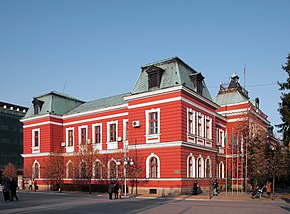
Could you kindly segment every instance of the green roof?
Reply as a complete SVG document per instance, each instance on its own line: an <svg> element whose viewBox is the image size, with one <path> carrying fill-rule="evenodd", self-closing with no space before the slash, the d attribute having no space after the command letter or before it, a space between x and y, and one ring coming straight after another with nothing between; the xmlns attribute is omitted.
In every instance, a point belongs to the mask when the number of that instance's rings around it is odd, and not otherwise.
<svg viewBox="0 0 290 214"><path fill-rule="evenodd" d="M141 68L141 72L133 89L131 94L137 94L157 90L178 86L184 86L190 89L196 93L197 89L194 85L192 81L190 76L199 73L189 66L177 57L173 57L168 59L162 60L157 62L144 65ZM159 88L154 88L148 89L148 77L147 70L152 66L158 67L164 71L161 80ZM209 100L212 100L210 94L204 81L202 81L203 89L201 95Z"/></svg>
<svg viewBox="0 0 290 214"><path fill-rule="evenodd" d="M70 115L79 113L84 112L111 107L120 105L124 104L128 104L127 103L124 99L124 97L131 95L131 93L126 93L122 94L104 98L93 101L87 102L82 104L70 111L71 112L66 113L66 115Z"/></svg>

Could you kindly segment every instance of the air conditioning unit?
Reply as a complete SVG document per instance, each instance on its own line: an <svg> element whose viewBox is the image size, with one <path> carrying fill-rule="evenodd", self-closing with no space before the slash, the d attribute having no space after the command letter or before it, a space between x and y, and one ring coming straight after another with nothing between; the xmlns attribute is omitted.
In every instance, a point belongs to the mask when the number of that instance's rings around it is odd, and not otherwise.
<svg viewBox="0 0 290 214"><path fill-rule="evenodd" d="M141 125L140 121L133 121L132 124L133 127L136 128L140 127Z"/></svg>
<svg viewBox="0 0 290 214"><path fill-rule="evenodd" d="M118 137L117 140L118 142L122 142L122 137Z"/></svg>
<svg viewBox="0 0 290 214"><path fill-rule="evenodd" d="M66 142L61 142L61 147L66 147Z"/></svg>

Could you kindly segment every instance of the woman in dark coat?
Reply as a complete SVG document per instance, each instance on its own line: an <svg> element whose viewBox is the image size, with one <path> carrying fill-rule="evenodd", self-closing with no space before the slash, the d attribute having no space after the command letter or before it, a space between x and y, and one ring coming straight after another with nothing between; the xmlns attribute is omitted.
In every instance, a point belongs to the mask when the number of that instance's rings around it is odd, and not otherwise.
<svg viewBox="0 0 290 214"><path fill-rule="evenodd" d="M5 202L10 200L10 185L6 180L5 182L2 190L3 192L4 200Z"/></svg>

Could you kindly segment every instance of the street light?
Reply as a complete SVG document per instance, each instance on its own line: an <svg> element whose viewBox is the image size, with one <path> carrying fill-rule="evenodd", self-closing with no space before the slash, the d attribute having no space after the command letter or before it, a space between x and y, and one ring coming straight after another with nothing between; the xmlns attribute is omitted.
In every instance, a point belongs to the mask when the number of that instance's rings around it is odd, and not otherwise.
<svg viewBox="0 0 290 214"><path fill-rule="evenodd" d="M272 145L270 145L270 147L273 153L272 154L272 174L273 178L272 187L272 200L276 199L275 198L274 193L275 195L275 175L274 164L275 152L276 148Z"/></svg>
<svg viewBox="0 0 290 214"><path fill-rule="evenodd" d="M135 163L130 158L125 156L125 154L124 152L124 157L122 159L118 159L117 165L121 165L121 161L123 161L124 178L124 195L126 198L127 193L126 180L126 166L129 162L130 165L132 165Z"/></svg>

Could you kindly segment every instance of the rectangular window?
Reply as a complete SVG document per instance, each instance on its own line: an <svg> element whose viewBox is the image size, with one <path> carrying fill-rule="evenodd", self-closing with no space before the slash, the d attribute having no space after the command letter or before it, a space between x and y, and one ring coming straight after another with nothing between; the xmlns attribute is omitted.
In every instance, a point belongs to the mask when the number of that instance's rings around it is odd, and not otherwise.
<svg viewBox="0 0 290 214"><path fill-rule="evenodd" d="M32 146L36 147L39 147L39 130L34 130L34 145Z"/></svg>
<svg viewBox="0 0 290 214"><path fill-rule="evenodd" d="M67 133L68 137L68 146L73 146L74 142L74 138L73 134L74 136L73 129L70 129L70 131L69 129Z"/></svg>
<svg viewBox="0 0 290 214"><path fill-rule="evenodd" d="M95 142L93 143L101 143L101 127L102 126L99 125L95 126L95 133L94 131L95 138Z"/></svg>
<svg viewBox="0 0 290 214"><path fill-rule="evenodd" d="M109 125L109 132L110 136L109 141L111 142L115 142L116 140L117 129L116 128L116 123L113 123Z"/></svg>
<svg viewBox="0 0 290 214"><path fill-rule="evenodd" d="M79 133L79 144L84 145L88 144L87 143L87 127L85 124L84 126L80 126L78 129Z"/></svg>
<svg viewBox="0 0 290 214"><path fill-rule="evenodd" d="M195 134L195 129L194 131L195 127L194 112L190 109L188 109L188 133L191 134Z"/></svg>
<svg viewBox="0 0 290 214"><path fill-rule="evenodd" d="M157 134L158 132L158 113L156 112L151 112L153 113L149 113L149 134Z"/></svg>
<svg viewBox="0 0 290 214"><path fill-rule="evenodd" d="M200 114L198 114L197 128L197 132L198 136L202 136L202 115Z"/></svg>
<svg viewBox="0 0 290 214"><path fill-rule="evenodd" d="M209 117L207 117L206 120L206 125L205 129L206 131L205 132L206 136L204 136L208 139L211 139L211 121Z"/></svg>

